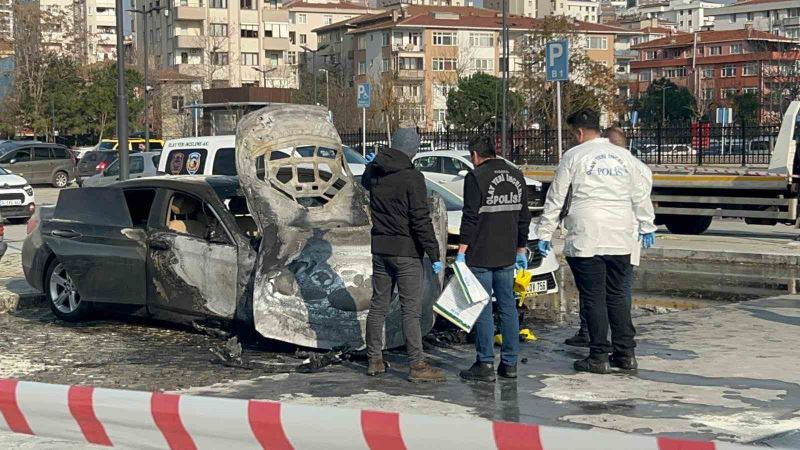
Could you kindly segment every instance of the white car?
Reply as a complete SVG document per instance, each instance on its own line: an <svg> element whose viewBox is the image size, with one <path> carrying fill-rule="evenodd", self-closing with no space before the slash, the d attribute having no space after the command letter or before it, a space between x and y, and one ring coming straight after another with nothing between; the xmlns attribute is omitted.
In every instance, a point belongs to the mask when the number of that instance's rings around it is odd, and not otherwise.
<svg viewBox="0 0 800 450"><path fill-rule="evenodd" d="M76 158L76 159L80 160L84 155L90 151L94 151L98 148L98 144L94 146L84 146L71 149Z"/></svg>
<svg viewBox="0 0 800 450"><path fill-rule="evenodd" d="M359 177L364 173L366 166L367 162L365 158L358 152L350 147L346 146L342 146L344 157L353 175Z"/></svg>
<svg viewBox="0 0 800 450"><path fill-rule="evenodd" d="M529 294L540 295L557 293L559 289L555 272L560 267L553 251L544 258L537 249L538 238L535 231L535 227L532 222L529 230L528 243L529 255L528 270L533 274L528 290ZM458 246L463 205L463 198L453 192L430 180L426 180L428 193L435 192L443 198L447 211L448 220L447 225L448 230L447 249L449 255L455 255Z"/></svg>
<svg viewBox="0 0 800 450"><path fill-rule="evenodd" d="M22 221L27 219L32 216L35 211L35 202L34 191L25 178L14 174L10 171L6 169L0 168L0 213L4 219L8 219L11 221Z"/></svg>
<svg viewBox="0 0 800 450"><path fill-rule="evenodd" d="M465 176L474 168L467 151L445 150L441 151L431 151L417 154L412 160L414 166L424 174L426 178L439 184L459 196L463 196L463 185ZM545 194L541 182L525 177L526 184L528 188L528 205L531 211L543 211ZM510 165L514 166L512 162L506 161Z"/></svg>

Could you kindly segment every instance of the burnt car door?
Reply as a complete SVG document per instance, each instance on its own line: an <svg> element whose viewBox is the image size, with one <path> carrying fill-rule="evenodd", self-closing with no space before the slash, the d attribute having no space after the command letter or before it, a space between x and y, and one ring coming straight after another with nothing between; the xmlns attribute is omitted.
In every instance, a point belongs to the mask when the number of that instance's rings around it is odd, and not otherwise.
<svg viewBox="0 0 800 450"><path fill-rule="evenodd" d="M209 202L192 193L165 189L161 194L159 210L151 214L147 256L147 288L148 308L197 316L213 316L229 319L234 317L237 302L238 252L235 240L229 229L221 219L222 211L216 211Z"/></svg>
<svg viewBox="0 0 800 450"><path fill-rule="evenodd" d="M145 275L144 226L140 223L134 224L128 204L129 198L123 190L118 188L81 188L61 191L52 219L42 223L42 238L63 265L75 284L83 300L89 301L128 304L145 304ZM154 191L143 192L143 207L148 209L153 199Z"/></svg>

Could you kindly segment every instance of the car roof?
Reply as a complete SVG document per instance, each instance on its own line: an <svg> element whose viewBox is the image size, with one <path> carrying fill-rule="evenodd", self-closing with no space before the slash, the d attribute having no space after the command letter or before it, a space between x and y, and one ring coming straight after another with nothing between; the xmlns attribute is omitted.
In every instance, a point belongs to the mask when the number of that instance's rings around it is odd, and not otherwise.
<svg viewBox="0 0 800 450"><path fill-rule="evenodd" d="M158 187L170 189L180 189L190 191L206 190L209 188L216 190L225 189L237 189L239 185L238 177L234 176L214 175L162 175L164 176L146 177L123 181L113 185L116 187Z"/></svg>
<svg viewBox="0 0 800 450"><path fill-rule="evenodd" d="M431 151L418 152L415 156L414 159L425 156L435 156L458 157L469 157L469 151L457 150L435 150Z"/></svg>
<svg viewBox="0 0 800 450"><path fill-rule="evenodd" d="M227 146L233 146L235 143L235 135L224 135L222 136L204 136L174 139L167 140L164 146L166 150L170 150L174 148L181 148L200 145L201 142L206 145Z"/></svg>

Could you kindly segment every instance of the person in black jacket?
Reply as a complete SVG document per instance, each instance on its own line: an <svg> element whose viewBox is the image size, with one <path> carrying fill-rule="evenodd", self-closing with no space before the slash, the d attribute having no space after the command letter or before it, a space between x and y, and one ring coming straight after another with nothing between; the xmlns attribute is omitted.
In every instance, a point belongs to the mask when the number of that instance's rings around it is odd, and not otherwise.
<svg viewBox="0 0 800 450"><path fill-rule="evenodd" d="M487 292L495 298L500 320L500 331L502 335L501 360L497 373L503 378L516 378L519 346L519 323L513 290L514 268L527 269L528 256L526 247L531 217L528 205L526 182L521 172L505 160L496 158L494 139L488 136L478 136L470 141L470 155L475 168L464 180L464 202L460 232L460 244L456 261L465 262ZM490 382L495 381L494 364L494 325L491 301L482 311L475 325L476 362L468 369L461 371L460 375L463 379Z"/></svg>
<svg viewBox="0 0 800 450"><path fill-rule="evenodd" d="M383 327L395 286L397 286L402 309L403 331L410 362L409 380L414 382L431 381L444 381L444 371L432 367L425 362L422 348L421 321L421 301L423 272L423 257L426 253L432 263L433 272L438 273L443 269L439 253L439 245L433 229L427 198L427 191L423 175L414 169L411 160L418 150L420 139L414 128L400 128L392 135L392 146L379 152L372 162L368 164L362 177L362 184L370 193L370 207L372 220L371 241L373 260L372 286L373 294L367 319L366 330L367 352L369 360L368 375L375 376L385 372L385 365L382 358L383 338Z"/></svg>

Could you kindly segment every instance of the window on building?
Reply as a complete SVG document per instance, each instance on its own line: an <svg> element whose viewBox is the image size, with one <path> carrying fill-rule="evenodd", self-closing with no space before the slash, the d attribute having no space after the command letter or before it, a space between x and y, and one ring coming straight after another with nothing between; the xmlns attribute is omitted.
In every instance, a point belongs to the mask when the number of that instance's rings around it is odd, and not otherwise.
<svg viewBox="0 0 800 450"><path fill-rule="evenodd" d="M657 59L657 51L647 51L646 54L646 59L649 60L653 60Z"/></svg>
<svg viewBox="0 0 800 450"><path fill-rule="evenodd" d="M722 47L720 46L711 46L713 47L709 47L709 54L713 56L714 55L721 55L722 53Z"/></svg>
<svg viewBox="0 0 800 450"><path fill-rule="evenodd" d="M724 77L734 77L736 74L736 70L735 66L731 65L726 65L722 67L721 76Z"/></svg>
<svg viewBox="0 0 800 450"><path fill-rule="evenodd" d="M333 16L331 15L323 15L323 25L331 25L333 22Z"/></svg>
<svg viewBox="0 0 800 450"><path fill-rule="evenodd" d="M469 37L470 41L470 47L494 47L494 33L489 33L482 32L480 33L470 33Z"/></svg>
<svg viewBox="0 0 800 450"><path fill-rule="evenodd" d="M756 87L749 87L747 88L743 88L742 91L743 94L758 94L758 88Z"/></svg>
<svg viewBox="0 0 800 450"><path fill-rule="evenodd" d="M210 56L212 66L213 65L228 65L229 61L228 52L212 52Z"/></svg>
<svg viewBox="0 0 800 450"><path fill-rule="evenodd" d="M359 62L358 65L358 75L362 75L366 74L366 63L364 62Z"/></svg>
<svg viewBox="0 0 800 450"><path fill-rule="evenodd" d="M457 45L457 34L454 32L433 32L433 45L440 46L452 46Z"/></svg>
<svg viewBox="0 0 800 450"><path fill-rule="evenodd" d="M472 58L471 63L473 70L480 72L494 72L494 60L489 58Z"/></svg>
<svg viewBox="0 0 800 450"><path fill-rule="evenodd" d="M219 23L212 23L209 27L209 35L216 37L228 37L228 25Z"/></svg>
<svg viewBox="0 0 800 450"><path fill-rule="evenodd" d="M705 100L713 100L714 96L714 89L712 88L703 88L702 91L702 98Z"/></svg>
<svg viewBox="0 0 800 450"><path fill-rule="evenodd" d="M228 5L228 0L210 0L210 7L212 8L223 9L227 9Z"/></svg>
<svg viewBox="0 0 800 450"><path fill-rule="evenodd" d="M707 78L709 79L714 77L714 68L712 67L704 67L702 70L702 78Z"/></svg>
<svg viewBox="0 0 800 450"><path fill-rule="evenodd" d="M175 64L175 62L173 59L173 53L169 52L167 55L167 65L171 66Z"/></svg>
<svg viewBox="0 0 800 450"><path fill-rule="evenodd" d="M258 59L258 53L251 53L241 52L241 58L240 63L243 65L252 66L256 66L259 64Z"/></svg>
<svg viewBox="0 0 800 450"><path fill-rule="evenodd" d="M435 96L443 98L447 98L449 93L455 86L443 84L433 84L433 92Z"/></svg>
<svg viewBox="0 0 800 450"><path fill-rule="evenodd" d="M247 9L251 10L256 9L256 5L257 1L255 0L240 0L240 9Z"/></svg>
<svg viewBox="0 0 800 450"><path fill-rule="evenodd" d="M446 109L434 109L433 112L433 117L434 121L435 121L442 124L446 122Z"/></svg>
<svg viewBox="0 0 800 450"><path fill-rule="evenodd" d="M606 50L608 47L608 37L598 37L590 36L592 37L587 37L586 41L586 45L588 49L593 49Z"/></svg>
<svg viewBox="0 0 800 450"><path fill-rule="evenodd" d="M398 97L409 99L417 99L421 97L421 86L417 85L404 85L400 86L395 86L394 90L394 94Z"/></svg>
<svg viewBox="0 0 800 450"><path fill-rule="evenodd" d="M366 41L366 37L365 35L361 35L359 36L358 37L357 44L358 44L357 48L360 49L366 49L367 45Z"/></svg>
<svg viewBox="0 0 800 450"><path fill-rule="evenodd" d="M307 15L303 13L299 13L297 14L296 15L296 23L299 24L307 24Z"/></svg>
<svg viewBox="0 0 800 450"><path fill-rule="evenodd" d="M452 58L433 58L432 63L432 71L452 71L457 70L457 64L456 59Z"/></svg>
<svg viewBox="0 0 800 450"><path fill-rule="evenodd" d="M400 70L423 70L423 58L405 57L400 57L399 60Z"/></svg>
<svg viewBox="0 0 800 450"><path fill-rule="evenodd" d="M299 44L302 45L303 45L307 44L307 35L305 34L300 34L299 37Z"/></svg>
<svg viewBox="0 0 800 450"><path fill-rule="evenodd" d="M265 7L269 9L275 10L280 8L281 4L278 0L266 0L264 4Z"/></svg>
<svg viewBox="0 0 800 450"><path fill-rule="evenodd" d="M639 80L642 81L647 81L647 82L651 81L651 71L649 70L643 70L639 72Z"/></svg>
<svg viewBox="0 0 800 450"><path fill-rule="evenodd" d="M720 90L721 98L726 99L732 98L732 97L736 96L737 90L734 88L726 88Z"/></svg>
<svg viewBox="0 0 800 450"><path fill-rule="evenodd" d="M387 72L391 70L390 65L390 61L388 58L384 58L382 59L381 70L383 72Z"/></svg>
<svg viewBox="0 0 800 450"><path fill-rule="evenodd" d="M733 54L741 54L743 49L743 48L742 44L731 44L730 49L730 53Z"/></svg>
<svg viewBox="0 0 800 450"><path fill-rule="evenodd" d="M240 36L244 38L258 38L258 25L241 25L240 32Z"/></svg>
<svg viewBox="0 0 800 450"><path fill-rule="evenodd" d="M184 97L182 96L172 96L171 99L171 103L172 111L177 113L181 111L184 105Z"/></svg>
<svg viewBox="0 0 800 450"><path fill-rule="evenodd" d="M296 65L297 63L297 52L295 51L287 51L286 54L286 64L291 65Z"/></svg>
<svg viewBox="0 0 800 450"><path fill-rule="evenodd" d="M389 32L383 32L382 35L382 46L389 46L390 44L390 36Z"/></svg>
<svg viewBox="0 0 800 450"><path fill-rule="evenodd" d="M291 45L295 45L296 43L296 32L292 31L290 31L289 34L289 40Z"/></svg>
<svg viewBox="0 0 800 450"><path fill-rule="evenodd" d="M180 57L181 58L180 63L183 64L188 64L189 62L189 56L188 52L181 52Z"/></svg>
<svg viewBox="0 0 800 450"><path fill-rule="evenodd" d="M272 51L265 51L265 64L269 67L277 67L281 58L281 53Z"/></svg>
<svg viewBox="0 0 800 450"><path fill-rule="evenodd" d="M264 22L264 30L265 37L282 38L287 38L289 33L288 30L288 24L283 23Z"/></svg>
<svg viewBox="0 0 800 450"><path fill-rule="evenodd" d="M758 75L758 63L748 63L744 65L743 64L742 74L745 76L753 76Z"/></svg>

